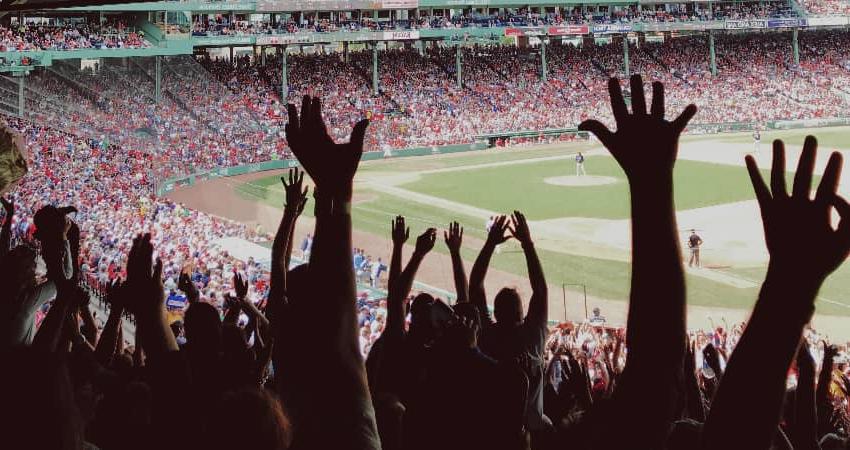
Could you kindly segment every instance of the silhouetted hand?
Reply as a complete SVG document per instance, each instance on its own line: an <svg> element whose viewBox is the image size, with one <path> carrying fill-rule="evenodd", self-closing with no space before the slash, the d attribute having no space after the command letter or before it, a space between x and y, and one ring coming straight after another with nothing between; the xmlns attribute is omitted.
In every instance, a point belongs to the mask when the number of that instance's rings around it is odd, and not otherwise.
<svg viewBox="0 0 850 450"><path fill-rule="evenodd" d="M653 82L653 97L650 111L648 115L644 91L644 86L640 75L633 75L630 79L632 115L628 112L621 89L619 80L615 77L609 80L608 87L617 130L613 133L603 124L595 120L588 120L580 123L579 130L592 132L611 153L618 162L631 182L650 182L657 179L658 175L671 174L677 154L679 136L698 109L691 103L673 122L665 120L664 87L660 82Z"/></svg>
<svg viewBox="0 0 850 450"><path fill-rule="evenodd" d="M709 343L703 350L703 357L706 362L715 374L718 379L722 376L722 371L720 359L720 356L717 349L713 344Z"/></svg>
<svg viewBox="0 0 850 450"><path fill-rule="evenodd" d="M500 216L497 216L488 233L487 239L487 243L494 246L500 245L510 239L511 235L506 234L510 225L505 214Z"/></svg>
<svg viewBox="0 0 850 450"><path fill-rule="evenodd" d="M798 351L796 359L800 379L811 379L813 382L815 375L815 361L809 350L807 345L803 341Z"/></svg>
<svg viewBox="0 0 850 450"><path fill-rule="evenodd" d="M463 227L457 222L450 223L447 231L444 231L444 239L447 246L451 252L459 252L462 244L463 232Z"/></svg>
<svg viewBox="0 0 850 450"><path fill-rule="evenodd" d="M398 215L391 223L391 229L392 241L395 246L399 246L404 244L408 240L409 236L409 227L406 227L405 220L404 216Z"/></svg>
<svg viewBox="0 0 850 450"><path fill-rule="evenodd" d="M185 293L190 303L198 300L200 295L198 290L195 284L191 279L189 272L191 269L185 266L178 277L178 288Z"/></svg>
<svg viewBox="0 0 850 450"><path fill-rule="evenodd" d="M514 211L511 217L512 224L509 228L510 234L519 242L524 245L532 243L531 234L525 217L520 211Z"/></svg>
<svg viewBox="0 0 850 450"><path fill-rule="evenodd" d="M839 182L843 159L841 153L835 152L830 157L814 199L809 198L818 141L812 136L807 136L796 172L791 195L787 192L785 180L785 154L783 141L774 141L772 174L770 190L765 183L752 156L746 156L746 163L760 208L764 227L766 244L770 255L770 266L786 275L790 275L809 286L818 284L844 261L850 252L850 204L836 192ZM837 210L841 218L836 230L831 223L832 206Z"/></svg>
<svg viewBox="0 0 850 450"><path fill-rule="evenodd" d="M156 312L164 303L165 298L161 274L163 263L158 257L154 266L153 261L153 246L151 242L151 237L149 233L144 235L138 235L134 240L128 257L127 270L126 292L132 297L131 310L134 314Z"/></svg>
<svg viewBox="0 0 850 450"><path fill-rule="evenodd" d="M106 294L105 299L106 304L108 304L110 308L110 313L114 313L119 315L123 312L125 304L125 294L122 289L123 284L121 278L119 278L110 283L103 285L104 290Z"/></svg>
<svg viewBox="0 0 850 450"><path fill-rule="evenodd" d="M309 188L304 186L302 190L304 173L296 168L291 168L288 172L288 180L284 177L280 178L285 190L285 206L293 211L298 215L302 213L307 201L307 196Z"/></svg>
<svg viewBox="0 0 850 450"><path fill-rule="evenodd" d="M352 193L352 182L363 151L363 141L369 120L362 120L355 124L348 143L340 144L334 143L327 131L321 112L321 100L304 95L301 108L300 117L294 105L288 104L289 121L285 128L288 143L296 157L315 183L317 189L328 195L342 195L350 200Z"/></svg>
<svg viewBox="0 0 850 450"><path fill-rule="evenodd" d="M425 255L432 250L435 244L436 240L436 228L429 228L420 235L417 239L415 247L414 254L421 256Z"/></svg>
<svg viewBox="0 0 850 450"><path fill-rule="evenodd" d="M246 301L249 287L247 280L244 280L242 276L238 272L234 272L233 283L234 289L236 293L237 299L242 302Z"/></svg>

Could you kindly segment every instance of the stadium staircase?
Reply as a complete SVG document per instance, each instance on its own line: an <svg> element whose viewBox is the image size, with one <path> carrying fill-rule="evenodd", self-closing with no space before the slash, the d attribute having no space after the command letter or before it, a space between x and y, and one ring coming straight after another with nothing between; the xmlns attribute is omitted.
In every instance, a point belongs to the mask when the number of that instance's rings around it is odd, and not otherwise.
<svg viewBox="0 0 850 450"><path fill-rule="evenodd" d="M165 95L187 113L191 117L198 122L203 124L213 132L218 132L218 129L214 125L197 115L183 100L180 96L172 92L163 82L163 86L161 86L162 92ZM131 58L130 60L148 80L153 84L155 83L155 78L149 71L136 60L139 58Z"/></svg>

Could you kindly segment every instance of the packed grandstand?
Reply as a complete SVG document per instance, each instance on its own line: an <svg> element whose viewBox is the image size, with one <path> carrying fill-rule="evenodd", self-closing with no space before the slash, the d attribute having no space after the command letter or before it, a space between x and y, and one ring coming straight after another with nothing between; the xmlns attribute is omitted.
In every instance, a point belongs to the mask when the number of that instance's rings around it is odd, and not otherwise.
<svg viewBox="0 0 850 450"><path fill-rule="evenodd" d="M630 98L629 74L664 83L667 111L682 111L691 103L701 108L684 132L717 133L739 124L759 129L778 121L850 120L850 32L847 28L794 30L796 49L787 30L707 34L696 33L650 41L639 37L613 38L597 45L592 39L552 42L442 42L386 44L380 51L329 45L298 51L256 53L201 52L179 55L100 58L95 65L65 58L44 65L39 52L138 50L158 48L131 20L69 21L41 16L39 20L0 19L0 52L10 76L0 76L0 110L6 123L25 139L29 172L8 197L14 205L14 216L4 215L13 242L28 245L38 241L35 212L47 205L74 205L81 238L78 261L83 286L111 307L109 286L126 276L138 234L151 233L162 266L163 285L171 312L182 321L185 308L196 301L210 305L227 321L234 309L249 311L236 322L259 340L259 320L246 303L236 309L230 295L234 271L249 282L244 300L264 310L273 291L272 269L253 260L241 261L213 243L225 236L272 244L275 235L180 205L159 195L163 181L207 170L296 157L287 139L288 104L300 104L304 95L320 97L328 134L337 142L347 141L354 123L369 119L363 151L389 154L399 149L473 143L485 136L501 136L489 145L510 146L575 139L578 125L590 118L614 126L608 80L617 77ZM525 27L835 17L850 13L850 3L842 0L809 0L802 2L709 2L696 7L642 5L533 12L529 9L388 19L303 14L283 20L250 20L230 14L198 14L185 28L195 38L358 31ZM541 384L527 401L539 401L556 435L531 434L527 448L551 448L576 437L591 404L609 401L628 358L625 324L607 324L598 317L549 326L540 355L548 364L533 368ZM699 405L689 404L671 436L670 448L690 448L690 433L706 419L708 401L715 393L729 357L744 333L746 325L722 323L709 330L688 330L691 361ZM813 329L806 329L803 356L828 373L818 387L818 405L830 416L818 423L817 437L828 444L846 437L850 422L848 366L843 345L839 357ZM388 279L376 261L356 248L350 252L360 292L356 293L358 350L364 360L381 350L381 336L388 324ZM103 448L129 448L110 440L116 436L97 427L108 421L93 412L85 439ZM120 368L134 362L111 361L113 355L131 356L133 339L113 336L117 349L104 362ZM33 315L36 328L49 319L51 305L44 301ZM298 255L307 261L312 240L294 235ZM378 425L385 448L428 448L407 443L395 446L381 427L380 410ZM520 428L534 433L546 427L526 420ZM393 399L403 403L411 393L401 388ZM381 288L382 296L367 296L366 286ZM795 368L792 385L809 376ZM98 325L102 331L120 322L120 317ZM174 332L182 347L186 338L177 324ZM377 56L377 93L372 77ZM24 77L10 74L27 65ZM798 449L796 428L790 439ZM509 134L530 131L522 139ZM423 349L407 342L414 353Z"/></svg>

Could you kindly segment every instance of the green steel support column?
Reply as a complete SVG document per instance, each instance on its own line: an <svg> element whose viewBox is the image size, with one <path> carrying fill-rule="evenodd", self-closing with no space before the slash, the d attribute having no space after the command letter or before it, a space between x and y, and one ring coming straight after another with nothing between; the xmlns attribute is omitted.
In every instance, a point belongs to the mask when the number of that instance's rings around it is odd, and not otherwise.
<svg viewBox="0 0 850 450"><path fill-rule="evenodd" d="M161 63L161 56L155 56L155 100L158 104L161 100L161 74L162 70Z"/></svg>
<svg viewBox="0 0 850 450"><path fill-rule="evenodd" d="M344 43L343 41L343 61L347 63L348 61L349 63L349 42L345 41Z"/></svg>
<svg viewBox="0 0 850 450"><path fill-rule="evenodd" d="M372 65L372 87L373 95L377 96L379 90L378 67L378 46L377 42L373 44L372 49L373 64Z"/></svg>
<svg viewBox="0 0 850 450"><path fill-rule="evenodd" d="M541 42L541 79L544 83L548 81L548 72L546 51L547 43L548 39L543 39Z"/></svg>
<svg viewBox="0 0 850 450"><path fill-rule="evenodd" d="M457 86L460 90L463 88L462 67L462 50L461 45L458 44L456 47L456 75Z"/></svg>
<svg viewBox="0 0 850 450"><path fill-rule="evenodd" d="M716 56L714 34L710 29L709 32L709 45L710 67L712 75L716 76L717 74Z"/></svg>
<svg viewBox="0 0 850 450"><path fill-rule="evenodd" d="M229 54L230 58L229 60L232 65L234 62L234 47L232 46L230 47L229 48Z"/></svg>
<svg viewBox="0 0 850 450"><path fill-rule="evenodd" d="M287 57L287 49L284 45L281 49L281 96L282 102L286 103L288 96L288 80Z"/></svg>
<svg viewBox="0 0 850 450"><path fill-rule="evenodd" d="M25 98L25 92L24 88L25 78L22 73L18 78L18 91L19 95L18 100L18 115L20 118L24 118Z"/></svg>
<svg viewBox="0 0 850 450"><path fill-rule="evenodd" d="M623 36L623 44L624 66L624 71L626 78L630 77L629 49L628 37L625 33Z"/></svg>
<svg viewBox="0 0 850 450"><path fill-rule="evenodd" d="M264 68L266 65L266 49L264 46L260 46L261 58L261 64Z"/></svg>
<svg viewBox="0 0 850 450"><path fill-rule="evenodd" d="M794 61L795 65L799 65L800 61L799 47L798 42L798 28L794 28L792 34L792 41L793 53Z"/></svg>

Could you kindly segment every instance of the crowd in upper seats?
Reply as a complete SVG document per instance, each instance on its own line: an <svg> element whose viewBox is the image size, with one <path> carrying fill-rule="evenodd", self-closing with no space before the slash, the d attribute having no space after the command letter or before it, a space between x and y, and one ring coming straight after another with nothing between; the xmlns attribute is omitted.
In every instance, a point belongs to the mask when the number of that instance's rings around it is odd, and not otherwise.
<svg viewBox="0 0 850 450"><path fill-rule="evenodd" d="M681 22L715 20L797 17L797 13L785 2L771 2L709 3L687 8L679 5L666 5L662 7L612 6L604 8L582 7L564 8L559 12L532 12L526 8L490 14L475 13L471 12L449 16L433 16L421 15L417 18L405 19L376 20L371 17L358 18L342 16L334 19L322 18L315 14L305 13L299 17L273 23L247 20L231 20L230 16L218 15L198 16L193 24L192 33L197 36L295 33L301 31L323 32L447 28L535 26L579 24L602 24L644 22Z"/></svg>
<svg viewBox="0 0 850 450"><path fill-rule="evenodd" d="M105 49L124 48L130 49L150 47L149 43L144 39L144 33L131 28L120 21L101 24L85 23L70 23L62 25L51 25L29 22L22 24L0 25L0 52L51 50Z"/></svg>
<svg viewBox="0 0 850 450"><path fill-rule="evenodd" d="M804 0L802 3L808 13L813 16L850 15L850 2L843 0Z"/></svg>
<svg viewBox="0 0 850 450"><path fill-rule="evenodd" d="M288 55L288 102L296 101L303 93L325 97L331 136L342 138L349 124L366 117L372 121L372 132L366 139L366 151L473 142L474 136L498 132L569 128L592 116L611 120L601 91L608 76L625 76L621 44L580 47L553 44L547 47L547 82L540 80L540 48L523 49L507 46L473 46L462 48L463 88L458 87L455 75L455 48L438 47L398 49L379 52L379 96L372 95L372 52L320 54ZM151 154L156 178L219 167L292 157L284 135L285 112L280 99L281 76L279 59L270 53L265 59L240 57L233 62L183 56L164 59L161 100L155 103L154 59L131 58L124 64L106 63L95 71L81 70L59 62L49 71L37 70L26 80L26 116L36 123L57 123L67 133ZM752 123L759 127L772 120L846 117L850 87L848 33L837 32L808 32L800 34L800 65L795 65L788 35L740 35L716 37L717 75L711 74L708 43L704 37L677 38L663 43L631 44L629 48L630 71L645 74L668 84L667 102L680 107L694 99L703 105L697 125L733 122ZM557 111L553 105L569 105L567 111ZM16 86L9 86L7 92L16 92Z"/></svg>

